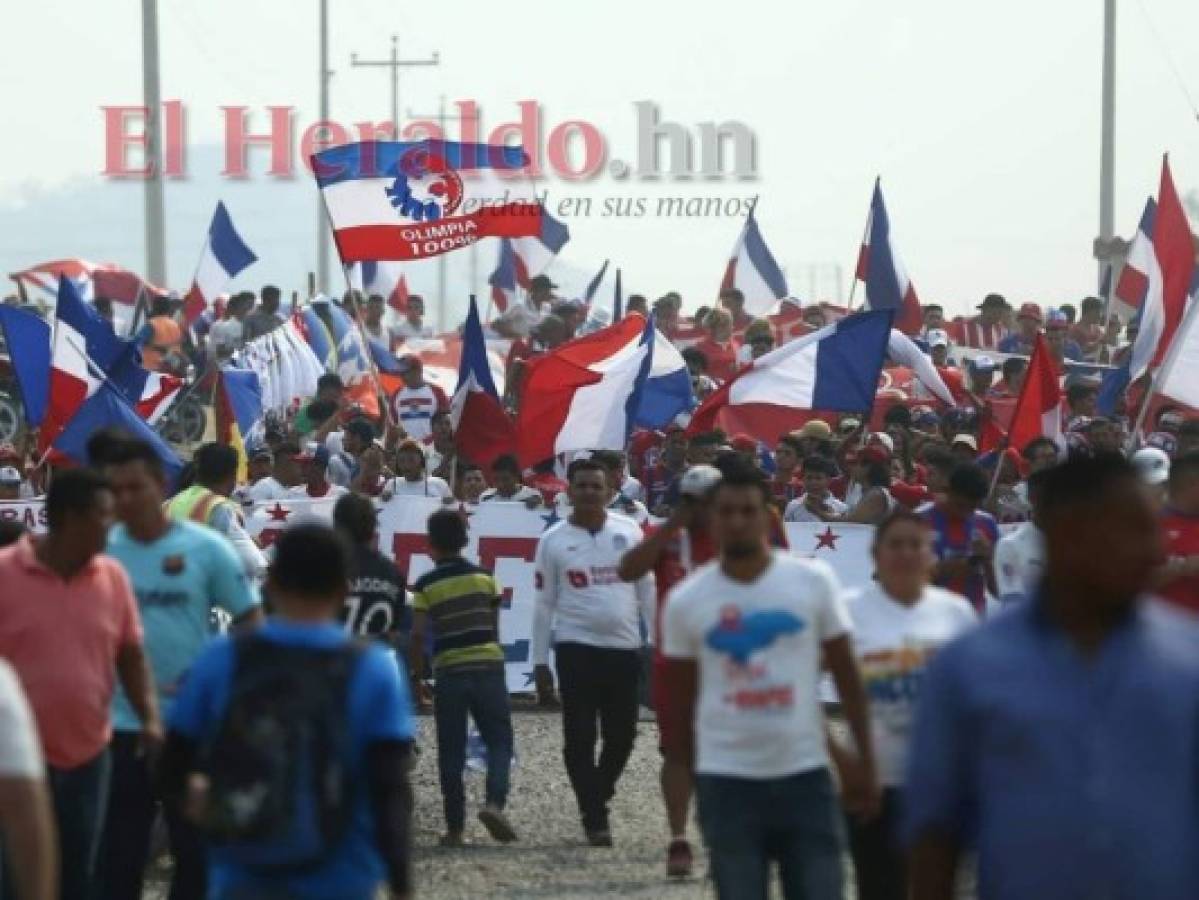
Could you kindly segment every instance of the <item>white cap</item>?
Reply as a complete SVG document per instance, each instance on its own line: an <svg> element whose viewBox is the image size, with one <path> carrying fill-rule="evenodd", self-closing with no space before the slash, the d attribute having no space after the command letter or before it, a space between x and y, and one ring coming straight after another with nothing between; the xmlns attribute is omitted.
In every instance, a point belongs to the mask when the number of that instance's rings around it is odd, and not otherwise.
<svg viewBox="0 0 1199 900"><path fill-rule="evenodd" d="M702 497L706 495L718 485L723 476L719 469L709 465L696 465L689 468L682 476L679 487L680 493L685 496Z"/></svg>
<svg viewBox="0 0 1199 900"><path fill-rule="evenodd" d="M21 473L15 467L9 466L0 467L0 483L5 485L20 484L22 481Z"/></svg>
<svg viewBox="0 0 1199 900"><path fill-rule="evenodd" d="M875 441L885 447L889 454L894 455L894 442L892 436L885 432L875 432L870 435L870 440Z"/></svg>
<svg viewBox="0 0 1199 900"><path fill-rule="evenodd" d="M1149 446L1138 450L1133 456L1131 461L1142 482L1147 485L1154 486L1162 484L1169 478L1170 464L1170 458L1164 451L1156 447Z"/></svg>
<svg viewBox="0 0 1199 900"><path fill-rule="evenodd" d="M949 337L946 331L942 329L932 329L927 332L926 338L930 349L940 346L949 347L950 343Z"/></svg>

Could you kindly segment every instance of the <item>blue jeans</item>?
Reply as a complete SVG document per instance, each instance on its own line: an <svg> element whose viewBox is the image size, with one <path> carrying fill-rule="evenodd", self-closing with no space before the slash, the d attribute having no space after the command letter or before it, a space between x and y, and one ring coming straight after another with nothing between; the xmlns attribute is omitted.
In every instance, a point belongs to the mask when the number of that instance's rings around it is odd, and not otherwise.
<svg viewBox="0 0 1199 900"><path fill-rule="evenodd" d="M47 767L47 777L52 797L59 838L61 894L62 900L87 900L90 894L108 799L111 762L107 748L91 761L70 769Z"/></svg>
<svg viewBox="0 0 1199 900"><path fill-rule="evenodd" d="M503 809L508 795L510 766L513 753L513 735L505 673L502 665L492 669L436 672L434 688L434 712L437 734L439 772L447 829L461 832L465 823L465 795L463 777L466 759L468 713L475 722L487 751L486 802Z"/></svg>
<svg viewBox="0 0 1199 900"><path fill-rule="evenodd" d="M771 861L778 863L784 900L839 900L843 897L842 820L831 777L825 768L789 776L761 780L699 774L696 783L700 820L711 863L711 869L720 900L766 900Z"/></svg>

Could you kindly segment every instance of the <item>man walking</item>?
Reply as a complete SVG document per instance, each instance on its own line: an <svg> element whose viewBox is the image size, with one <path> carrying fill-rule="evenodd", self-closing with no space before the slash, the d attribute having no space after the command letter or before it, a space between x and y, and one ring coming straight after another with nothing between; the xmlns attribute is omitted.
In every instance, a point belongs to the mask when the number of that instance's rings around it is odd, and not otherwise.
<svg viewBox="0 0 1199 900"><path fill-rule="evenodd" d="M605 511L609 496L606 471L600 463L589 459L573 461L568 470L571 516L541 535L536 554L536 604L533 627L532 649L538 698L544 704L553 703L554 680L548 664L551 630L556 637L555 652L562 697L565 765L578 803L587 840L594 846L612 846L607 807L634 744L638 702L639 650L643 643L642 628L653 625L655 596L653 576L644 574L632 584L620 581L619 566L623 554L641 540L641 531L631 520ZM603 744L596 762L597 720Z"/></svg>
<svg viewBox="0 0 1199 900"><path fill-rule="evenodd" d="M1038 496L1038 519L1048 548L1044 578L1031 598L940 651L923 679L907 772L906 820L911 852L912 896L925 900L952 900L958 864L968 845L978 855L979 895L997 900L1112 898L1116 900L1182 900L1194 897L1199 878L1199 719L1199 670L1192 633L1163 625L1141 599L1164 555L1155 517L1131 465L1118 456L1073 460L1044 473Z"/></svg>
<svg viewBox="0 0 1199 900"><path fill-rule="evenodd" d="M27 535L0 553L0 656L14 667L24 687L36 721L46 762L58 833L62 899L85 900L89 897L109 792L111 703L117 678L127 698L122 723L131 745L151 750L161 744L162 735L154 689L144 653L142 627L128 577L116 561L102 554L113 514L113 493L106 479L93 471L82 469L57 473L46 495L48 532L42 539Z"/></svg>
<svg viewBox="0 0 1199 900"><path fill-rule="evenodd" d="M289 527L277 541L267 586L276 614L259 631L215 642L200 656L169 715L169 732L159 775L169 816L189 818L220 835L210 848L208 863L213 898L224 900L271 900L275 898L374 900L381 883L389 886L388 898L407 898L411 893L410 846L411 791L408 781L414 725L405 682L390 652L376 644L356 644L335 621L346 596L349 571L347 547L333 530L317 523Z"/></svg>
<svg viewBox="0 0 1199 900"><path fill-rule="evenodd" d="M516 834L505 815L513 741L503 653L497 630L502 591L490 573L466 561L461 555L468 542L465 519L456 511L438 510L428 518L428 543L435 567L415 582L413 638L409 657L414 680L423 674L426 633L433 632L434 697L439 771L447 827L442 846L461 846L465 822L465 798L463 777L466 755L468 713L475 721L487 751L486 804L477 815L494 839L507 843L516 840Z"/></svg>
<svg viewBox="0 0 1199 900"><path fill-rule="evenodd" d="M93 460L102 466L111 483L119 522L109 535L108 552L120 562L131 580L144 625L147 651L159 693L158 703L165 716L191 666L209 639L210 613L221 609L236 625L256 625L261 619L256 592L249 583L242 564L226 539L213 530L190 521L172 519L163 508L165 480L161 461L151 446L138 440L107 440L102 448L89 447ZM112 787L102 853L102 896L111 900L140 900L156 803L150 777L151 759L145 754L129 700L119 692L113 709L114 729L111 746L113 762ZM175 865L170 900L199 900L205 896L204 847L194 827L170 813L167 822Z"/></svg>
<svg viewBox="0 0 1199 900"><path fill-rule="evenodd" d="M846 804L868 816L876 813L879 798L865 692L848 637L849 621L835 576L826 566L768 549L766 538L770 524L771 494L764 476L749 465L725 469L711 501L711 529L720 556L678 585L668 599L663 623L667 681L674 705L663 712L671 718L667 758L694 768L701 820L718 894L724 900L767 897L770 862L778 863L783 896L789 900L830 900L842 897L843 844L840 811L828 767L829 755L819 693L822 664L831 671L858 754L856 761L845 753Z"/></svg>

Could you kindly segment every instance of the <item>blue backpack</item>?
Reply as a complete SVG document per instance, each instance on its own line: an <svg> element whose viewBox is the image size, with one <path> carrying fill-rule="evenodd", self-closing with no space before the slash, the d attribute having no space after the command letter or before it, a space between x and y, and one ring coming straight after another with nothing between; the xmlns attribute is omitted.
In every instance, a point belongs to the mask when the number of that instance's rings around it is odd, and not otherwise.
<svg viewBox="0 0 1199 900"><path fill-rule="evenodd" d="M334 648L288 647L251 634L234 639L235 661L228 705L214 739L205 747L202 767L209 780L209 801L204 830L211 845L232 861L267 874L314 868L328 857L348 828L353 806L350 764L349 682L364 645L352 643Z"/></svg>

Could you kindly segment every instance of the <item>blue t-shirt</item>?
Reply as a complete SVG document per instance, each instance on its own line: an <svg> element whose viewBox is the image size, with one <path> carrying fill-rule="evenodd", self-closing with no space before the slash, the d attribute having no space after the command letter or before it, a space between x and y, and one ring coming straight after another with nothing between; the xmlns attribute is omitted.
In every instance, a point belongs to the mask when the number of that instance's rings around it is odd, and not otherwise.
<svg viewBox="0 0 1199 900"><path fill-rule="evenodd" d="M243 566L226 538L203 525L175 520L167 532L149 544L132 539L122 524L110 530L107 552L121 563L132 582L145 634L145 647L156 684L160 713L165 718L183 677L211 637L210 612L220 608L236 619L259 603L257 590L248 580ZM119 731L140 730L140 721L119 685L113 700L113 728Z"/></svg>
<svg viewBox="0 0 1199 900"><path fill-rule="evenodd" d="M244 892L249 888L284 890L295 898L368 900L385 877L385 865L376 847L374 822L367 785L366 750L369 743L380 740L413 740L415 729L407 683L390 649L373 643L362 651L348 686L353 813L345 837L320 867L265 883L239 865L223 858L219 847L209 850L210 897L221 898L235 889ZM221 637L195 662L168 720L169 729L202 743L214 739L227 706L235 660L234 642ZM288 646L323 648L342 646L351 639L337 622L313 625L270 619L259 632L260 637Z"/></svg>

